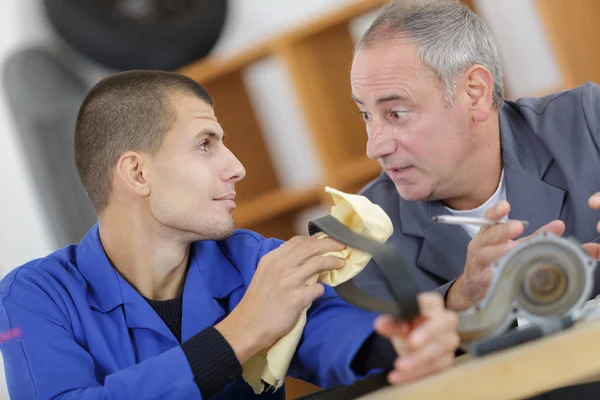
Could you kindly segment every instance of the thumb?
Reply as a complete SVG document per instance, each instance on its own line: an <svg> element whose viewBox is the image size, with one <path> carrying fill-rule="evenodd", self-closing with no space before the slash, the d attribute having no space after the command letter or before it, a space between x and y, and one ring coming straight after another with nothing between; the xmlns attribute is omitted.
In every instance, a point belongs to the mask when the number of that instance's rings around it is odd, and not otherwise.
<svg viewBox="0 0 600 400"><path fill-rule="evenodd" d="M519 239L515 242L520 243L529 239L541 233L545 232L549 232L557 236L562 236L565 231L565 225L563 221L555 220L541 227L530 235Z"/></svg>
<svg viewBox="0 0 600 400"><path fill-rule="evenodd" d="M558 220L554 220L538 229L533 235L536 235L543 232L549 232L555 234L553 235L561 236L564 234L565 230L565 225L563 221Z"/></svg>
<svg viewBox="0 0 600 400"><path fill-rule="evenodd" d="M596 209L600 209L600 192L597 192L589 198L588 203L590 207Z"/></svg>
<svg viewBox="0 0 600 400"><path fill-rule="evenodd" d="M588 255L596 260L600 260L600 244L596 243L587 243L582 245L582 247L588 254Z"/></svg>

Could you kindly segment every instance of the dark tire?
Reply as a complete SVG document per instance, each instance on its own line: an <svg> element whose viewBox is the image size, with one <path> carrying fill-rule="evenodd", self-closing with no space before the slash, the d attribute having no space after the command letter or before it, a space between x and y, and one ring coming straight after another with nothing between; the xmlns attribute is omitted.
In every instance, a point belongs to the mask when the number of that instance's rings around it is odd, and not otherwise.
<svg viewBox="0 0 600 400"><path fill-rule="evenodd" d="M51 24L68 45L89 58L107 67L118 70L146 69L173 70L205 56L211 51L219 37L225 22L227 11L227 0L44 0L46 12Z"/></svg>

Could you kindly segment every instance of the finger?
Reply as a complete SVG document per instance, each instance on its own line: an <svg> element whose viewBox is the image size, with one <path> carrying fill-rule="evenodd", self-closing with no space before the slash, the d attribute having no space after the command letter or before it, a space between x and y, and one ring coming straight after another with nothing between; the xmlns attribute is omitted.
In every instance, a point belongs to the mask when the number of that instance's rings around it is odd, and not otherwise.
<svg viewBox="0 0 600 400"><path fill-rule="evenodd" d="M423 322L417 326L409 333L408 342L412 349L417 349L433 340L437 340L442 332L451 332L455 333L458 326L458 318L456 313L447 310L443 310L431 315Z"/></svg>
<svg viewBox="0 0 600 400"><path fill-rule="evenodd" d="M591 208L596 209L600 209L600 192L597 192L589 198L588 203Z"/></svg>
<svg viewBox="0 0 600 400"><path fill-rule="evenodd" d="M598 261L600 261L600 244L596 243L587 243L583 245L582 244L582 248L588 253L588 255Z"/></svg>
<svg viewBox="0 0 600 400"><path fill-rule="evenodd" d="M405 321L396 321L390 316L386 315L378 316L375 322L375 331L382 336L386 337L390 339L394 337L399 338L405 339L410 331L411 327L410 323Z"/></svg>
<svg viewBox="0 0 600 400"><path fill-rule="evenodd" d="M317 255L311 258L301 265L294 271L295 279L299 279L299 282L303 282L312 277L323 272L342 268L346 262L338 257Z"/></svg>
<svg viewBox="0 0 600 400"><path fill-rule="evenodd" d="M317 299L323 296L325 289L323 285L319 283L314 283L316 284L309 285L301 289L302 291L301 297L303 300L303 304L302 302L303 307L306 307Z"/></svg>
<svg viewBox="0 0 600 400"><path fill-rule="evenodd" d="M413 370L418 371L426 367L437 359L445 356L449 354L454 354L456 349L459 345L460 341L458 335L455 330L448 329L438 334L434 339L417 349L401 355L401 356L396 362L396 369Z"/></svg>
<svg viewBox="0 0 600 400"><path fill-rule="evenodd" d="M408 336L413 328L415 326L424 321L426 317L419 316L412 321L396 321L389 316L381 316L376 321L376 325L375 329L380 335L389 339L397 354L408 354L412 351L408 342Z"/></svg>
<svg viewBox="0 0 600 400"><path fill-rule="evenodd" d="M303 264L313 257L325 254L331 252L337 252L342 250L346 246L330 238L324 238L310 237L301 243L288 254L289 261L294 263L296 265Z"/></svg>
<svg viewBox="0 0 600 400"><path fill-rule="evenodd" d="M510 210L510 204L506 201L501 201L489 207L484 214L484 218L496 221L502 219L507 215ZM481 234L495 226L493 225L483 225L480 229L476 238Z"/></svg>
<svg viewBox="0 0 600 400"><path fill-rule="evenodd" d="M444 320L440 321L440 315L444 313L445 306L442 296L436 292L426 292L418 294L417 299L419 307L419 316L413 320L409 326L408 338L410 347L418 347L428 342L433 335L431 331L439 326L443 326ZM387 322L390 329L388 334L392 335L405 332L405 328L393 323ZM407 338L404 334L402 337Z"/></svg>
<svg viewBox="0 0 600 400"><path fill-rule="evenodd" d="M489 226L486 230L480 231L476 237L478 246L482 246L504 243L521 235L524 231L524 227L522 223L518 221L509 221L511 222Z"/></svg>
<svg viewBox="0 0 600 400"><path fill-rule="evenodd" d="M285 242L280 246L276 249L268 253L265 257L272 257L277 256L279 257L288 255L303 242L309 238L306 236L295 236Z"/></svg>
<svg viewBox="0 0 600 400"><path fill-rule="evenodd" d="M420 314L427 317L435 314L445 309L444 301L443 297L439 293L435 292L426 292L418 294L417 301L419 306Z"/></svg>
<svg viewBox="0 0 600 400"><path fill-rule="evenodd" d="M454 355L444 356L430 362L427 367L420 370L402 369L395 369L387 375L389 384L396 385L412 381L438 372L448 368L454 363Z"/></svg>
<svg viewBox="0 0 600 400"><path fill-rule="evenodd" d="M506 201L500 201L494 205L490 206L486 211L484 215L485 218L490 220L497 221L503 219L510 211L510 204Z"/></svg>
<svg viewBox="0 0 600 400"><path fill-rule="evenodd" d="M473 261L483 269L489 266L503 256L518 243L514 241L510 240L505 242L491 246L484 247L479 250L473 257L474 257Z"/></svg>
<svg viewBox="0 0 600 400"><path fill-rule="evenodd" d="M316 255L324 254L328 252L333 252L342 250L345 246L330 238L324 238L320 239L316 237L298 236L286 242L278 248L266 255L272 258L285 259L283 265L292 266L296 266L303 263L308 259Z"/></svg>
<svg viewBox="0 0 600 400"><path fill-rule="evenodd" d="M534 236L543 232L549 232L554 234L558 236L562 236L564 234L565 230L565 224L563 221L559 220L554 220L538 229L531 235L529 236Z"/></svg>

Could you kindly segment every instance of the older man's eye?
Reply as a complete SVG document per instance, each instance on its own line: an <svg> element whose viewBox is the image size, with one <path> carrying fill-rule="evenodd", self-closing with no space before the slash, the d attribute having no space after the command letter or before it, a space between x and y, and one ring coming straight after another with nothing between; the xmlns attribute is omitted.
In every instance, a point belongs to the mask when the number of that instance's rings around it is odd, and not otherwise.
<svg viewBox="0 0 600 400"><path fill-rule="evenodd" d="M395 119L400 119L404 117L407 113L404 111L391 111L390 115Z"/></svg>
<svg viewBox="0 0 600 400"><path fill-rule="evenodd" d="M364 121L366 122L370 121L370 116L367 112L359 111L359 112L361 115Z"/></svg>

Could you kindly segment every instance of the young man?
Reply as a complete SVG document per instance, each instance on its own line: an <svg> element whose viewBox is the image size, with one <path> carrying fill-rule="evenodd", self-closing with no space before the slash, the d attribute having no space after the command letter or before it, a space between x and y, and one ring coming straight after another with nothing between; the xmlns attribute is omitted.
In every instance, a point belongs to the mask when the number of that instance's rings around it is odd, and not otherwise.
<svg viewBox="0 0 600 400"><path fill-rule="evenodd" d="M224 133L215 116L210 96L196 81L168 72L132 71L110 76L93 87L80 109L75 135L76 165L85 190L97 210L98 222L80 242L16 269L4 278L0 286L0 329L20 328L22 335L1 345L11 399L49 398L166 398L170 399L217 398L254 398L254 393L240 377L243 363L290 331L303 309L312 303L304 332L289 373L323 387L350 383L371 372L377 366L391 368L390 383L406 382L450 366L457 343L455 314L445 310L439 294L423 294L419 299L423 317L412 323L398 323L349 306L320 284L305 286L308 277L343 265L339 259L322 255L343 248L334 240L297 237L285 243L244 230L234 231L235 184L245 176L244 168L223 143ZM379 334L391 340L400 357L386 362L392 347L373 331L373 324ZM267 392L258 397L283 399L285 391Z"/></svg>

